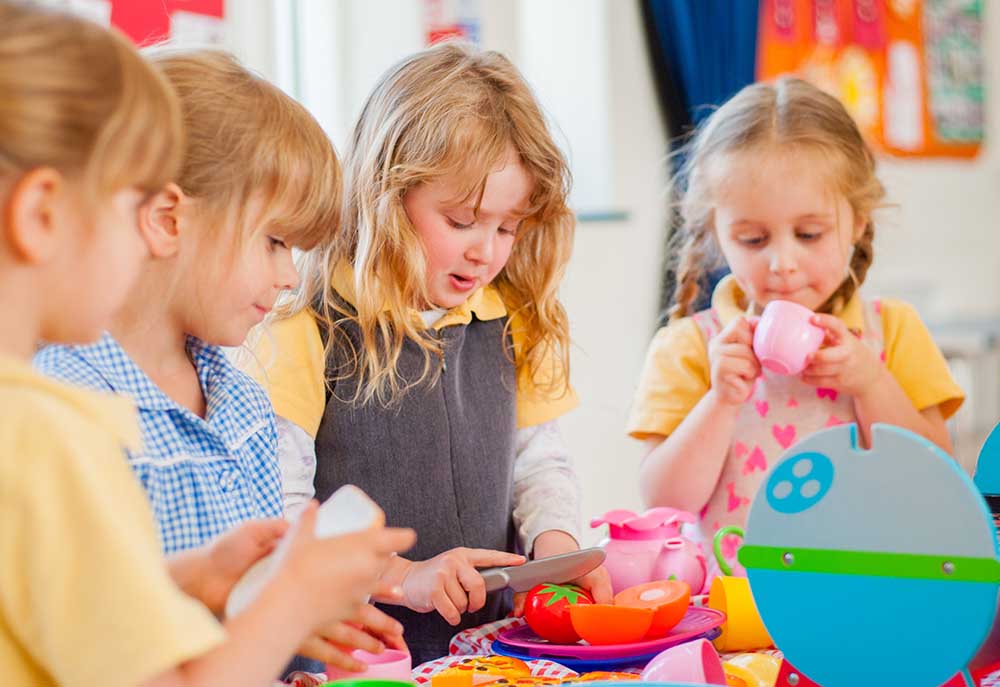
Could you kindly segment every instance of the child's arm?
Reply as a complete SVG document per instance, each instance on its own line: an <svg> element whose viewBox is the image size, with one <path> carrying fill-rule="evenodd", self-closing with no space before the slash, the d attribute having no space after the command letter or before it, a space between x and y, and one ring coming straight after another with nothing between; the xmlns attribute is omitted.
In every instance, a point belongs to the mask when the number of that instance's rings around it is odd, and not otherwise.
<svg viewBox="0 0 1000 687"><path fill-rule="evenodd" d="M540 424L518 429L516 435L516 455L513 474L513 520L517 528L522 548L535 559L548 557L579 550L580 510L580 488L569 450L562 437L557 420L553 419ZM597 603L611 603L613 595L610 580L606 570L601 566L574 582L591 592ZM525 593L514 595L514 615L522 614Z"/></svg>
<svg viewBox="0 0 1000 687"><path fill-rule="evenodd" d="M283 503L285 518L293 518L315 495L314 483L316 468L315 438L294 422L279 415L275 418L278 438L277 456L282 478Z"/></svg>
<svg viewBox="0 0 1000 687"><path fill-rule="evenodd" d="M646 439L644 459L640 467L640 488L643 499L650 506L669 506L693 512L700 511L713 493L728 452L740 407L752 394L754 383L762 370L752 350L754 323L743 317L735 319L709 343L709 360L711 371L711 387L686 417L668 437L656 436Z"/></svg>
<svg viewBox="0 0 1000 687"><path fill-rule="evenodd" d="M876 422L891 424L908 429L928 439L950 453L952 449L950 438L939 406L932 406L923 410L917 410L889 369L884 365L874 351L851 333L843 322L831 315L815 315L812 322L825 330L827 346L811 356L809 364L803 374L803 381L814 386L832 388L852 396L864 443L869 446L871 424Z"/></svg>
<svg viewBox="0 0 1000 687"><path fill-rule="evenodd" d="M295 526L281 570L246 611L226 622L228 638L225 643L204 655L184 663L145 683L146 687L171 687L268 685L307 636L331 621L345 620L357 617L367 595L374 589L379 571L383 569L391 555L412 545L414 537L412 531L383 528L327 539L315 539L316 505L310 503Z"/></svg>
<svg viewBox="0 0 1000 687"><path fill-rule="evenodd" d="M219 618L223 615L228 597L236 583L255 562L272 551L288 528L288 522L280 519L247 522L221 536L206 546L172 555L168 561L168 568L174 581L186 594L201 601ZM296 648L296 653L347 670L360 671L364 669L364 664L351 656L350 651L357 649L378 653L386 647L405 649L402 625L372 605L365 605L352 623L338 622L330 624L306 639Z"/></svg>
<svg viewBox="0 0 1000 687"><path fill-rule="evenodd" d="M458 625L462 613L479 611L485 605L486 597L485 583L477 568L517 565L524 563L525 558L519 555L498 551L460 547L445 552L425 561L411 561L398 557L393 558L380 579L384 586L398 587L402 588L402 598L377 598L383 602L400 604L420 613L436 611L451 625Z"/></svg>

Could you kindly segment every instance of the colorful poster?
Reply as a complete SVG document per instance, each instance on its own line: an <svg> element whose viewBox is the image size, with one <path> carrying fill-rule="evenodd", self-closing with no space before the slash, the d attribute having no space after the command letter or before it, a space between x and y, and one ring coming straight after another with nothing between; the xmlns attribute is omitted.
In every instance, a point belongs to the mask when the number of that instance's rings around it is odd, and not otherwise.
<svg viewBox="0 0 1000 687"><path fill-rule="evenodd" d="M797 74L840 98L870 141L881 150L902 156L974 157L979 151L984 137L983 27L982 0L762 0L759 30L757 76L763 80L789 73Z"/></svg>
<svg viewBox="0 0 1000 687"><path fill-rule="evenodd" d="M424 0L424 9L426 32L426 45L432 45L443 40L456 39L466 40L478 45L480 38L480 23L481 11L480 0Z"/></svg>
<svg viewBox="0 0 1000 687"><path fill-rule="evenodd" d="M139 45L147 45L169 39L178 44L222 45L225 41L224 0L45 0L46 4L67 9L103 25L114 25Z"/></svg>

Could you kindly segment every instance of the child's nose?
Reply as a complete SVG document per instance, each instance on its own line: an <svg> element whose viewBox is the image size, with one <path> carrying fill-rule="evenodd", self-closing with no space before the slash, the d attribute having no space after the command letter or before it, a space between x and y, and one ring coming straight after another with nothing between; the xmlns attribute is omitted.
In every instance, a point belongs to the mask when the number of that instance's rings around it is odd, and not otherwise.
<svg viewBox="0 0 1000 687"><path fill-rule="evenodd" d="M781 274L795 272L797 265L797 261L792 247L779 245L772 250L770 258L770 272L777 274Z"/></svg>
<svg viewBox="0 0 1000 687"><path fill-rule="evenodd" d="M469 247L466 252L466 256L470 261L487 264L492 260L493 253L494 249L493 244L494 239L493 232L487 232L483 231Z"/></svg>
<svg viewBox="0 0 1000 687"><path fill-rule="evenodd" d="M277 286L282 290L296 290L300 284L300 277L296 268L291 251L287 251L282 259L278 275L278 282Z"/></svg>

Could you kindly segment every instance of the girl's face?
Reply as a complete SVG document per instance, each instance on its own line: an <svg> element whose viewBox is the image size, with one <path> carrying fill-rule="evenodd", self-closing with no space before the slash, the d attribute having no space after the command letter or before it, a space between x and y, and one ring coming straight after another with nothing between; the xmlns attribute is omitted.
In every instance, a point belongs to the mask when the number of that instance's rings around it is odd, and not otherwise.
<svg viewBox="0 0 1000 687"><path fill-rule="evenodd" d="M743 152L728 156L712 170L717 191L714 212L714 227L721 252L751 305L758 310L774 299L792 301L814 310L823 305L847 277L853 245L863 233L865 218L856 217L845 197L833 191L826 175L821 172L827 164L817 155L784 152L776 153Z"/></svg>
<svg viewBox="0 0 1000 687"><path fill-rule="evenodd" d="M226 214L227 220L216 226L196 212L190 214L189 240L181 242L182 258L190 268L182 271L189 275L179 286L178 302L183 308L184 331L212 344L227 346L240 346L244 342L250 330L262 321L274 306L281 292L298 288L299 277L292 259L292 252L282 232L273 222L274 213L269 213L260 198L251 198L243 207L243 222L234 221L235 213Z"/></svg>
<svg viewBox="0 0 1000 687"><path fill-rule="evenodd" d="M490 283L504 267L510 256L520 221L525 217L532 190L532 179L513 151L503 164L488 175L477 215L475 209L475 198L457 202L459 185L456 179L445 178L411 188L403 197L404 210L422 241L426 256L427 288L432 306L446 309L461 305L478 289Z"/></svg>

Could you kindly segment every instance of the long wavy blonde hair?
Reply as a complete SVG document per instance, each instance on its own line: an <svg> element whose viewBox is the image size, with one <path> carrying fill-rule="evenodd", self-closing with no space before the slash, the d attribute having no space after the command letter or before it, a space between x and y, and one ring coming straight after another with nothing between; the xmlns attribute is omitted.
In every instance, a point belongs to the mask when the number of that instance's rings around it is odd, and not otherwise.
<svg viewBox="0 0 1000 687"><path fill-rule="evenodd" d="M834 312L849 300L864 280L873 259L874 221L871 214L884 203L885 189L876 174L876 160L856 124L839 100L801 79L785 77L773 82L757 83L744 88L709 117L681 153L685 162L673 185L681 195L678 203L680 224L671 241L675 257L676 284L670 316L672 320L689 315L707 270L721 262L714 232L714 175L709 172L711 163L723 156L737 152L787 150L817 153L828 163L828 177L834 189L848 201L855 216L866 220L862 235L855 243L847 277L821 308L820 312Z"/></svg>
<svg viewBox="0 0 1000 687"><path fill-rule="evenodd" d="M91 206L122 188L137 187L149 193L157 192L178 170L183 140L180 111L176 96L162 75L145 62L125 37L83 19L25 2L0 1L0 183L45 165L81 178Z"/></svg>
<svg viewBox="0 0 1000 687"><path fill-rule="evenodd" d="M568 387L569 321L556 293L571 253L575 221L566 203L571 179L565 159L554 142L533 93L513 63L497 52L483 52L461 43L443 43L410 56L391 68L380 80L364 105L345 156L345 203L342 228L329 248L312 256L313 264L291 312L312 307L327 335L326 353L336 346L347 347L349 364L332 374L328 382L349 377L359 380L352 404L393 403L408 389L438 374L434 361L442 354L441 343L412 316L413 308L427 302L424 246L401 205L407 190L445 177L460 181L466 199L480 199L487 178L514 150L533 181L530 214L521 222L510 259L494 281L510 314L504 334L509 337L512 317L517 322L519 346L511 352L518 374L544 380L539 390L557 395ZM420 379L403 381L396 367L406 340L416 343L425 354ZM352 266L356 296L354 308L346 307L330 282L335 270L342 264ZM350 322L360 330L360 345L355 347L344 328Z"/></svg>

